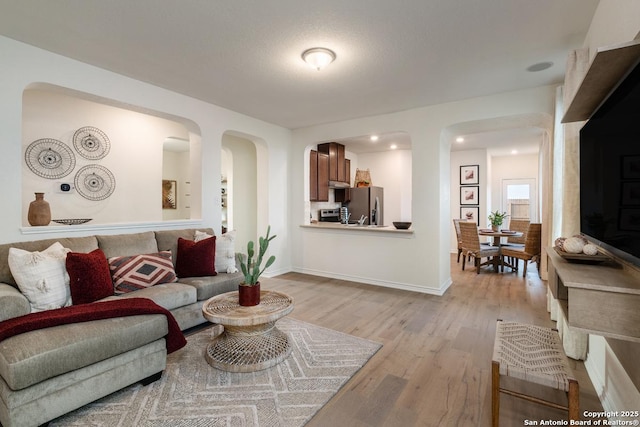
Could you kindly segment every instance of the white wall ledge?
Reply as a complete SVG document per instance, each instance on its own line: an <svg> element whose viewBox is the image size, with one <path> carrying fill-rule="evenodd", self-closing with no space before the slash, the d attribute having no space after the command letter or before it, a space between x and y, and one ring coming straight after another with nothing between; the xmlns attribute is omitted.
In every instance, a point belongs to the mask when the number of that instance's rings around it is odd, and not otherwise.
<svg viewBox="0 0 640 427"><path fill-rule="evenodd" d="M299 225L300 227L309 229L333 231L363 233L371 232L369 233L395 234L400 235L403 237L413 237L414 233L412 229L403 230L397 229L393 226L369 226L365 225L361 226L357 225L348 225L339 223L325 222L320 222L316 223Z"/></svg>
<svg viewBox="0 0 640 427"><path fill-rule="evenodd" d="M178 220L150 222L121 223L105 224L93 224L87 223L79 225L67 225L57 224L52 222L51 225L43 226L37 226L21 227L20 232L24 235L55 234L58 233L81 233L101 231L126 230L149 229L164 229L187 228L194 228L205 227L200 219L196 220Z"/></svg>

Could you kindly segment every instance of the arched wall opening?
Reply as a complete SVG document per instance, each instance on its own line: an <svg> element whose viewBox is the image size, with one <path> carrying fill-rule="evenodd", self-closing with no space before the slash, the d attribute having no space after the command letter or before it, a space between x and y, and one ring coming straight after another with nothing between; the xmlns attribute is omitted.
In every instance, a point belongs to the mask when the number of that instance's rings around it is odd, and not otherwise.
<svg viewBox="0 0 640 427"><path fill-rule="evenodd" d="M403 221L412 222L412 139L408 132L402 131L377 132L376 137L373 141L370 135L362 135L318 141L305 146L302 156L304 175L304 197L305 205L303 223L307 224L311 221L318 220L318 210L323 209L335 209L349 204L343 203L340 193L340 188L329 188L328 200L312 200L310 196L311 171L310 158L311 150L318 150L318 144L329 142L335 142L345 146L345 158L348 162L346 177L348 187L356 187L356 173L358 169L363 171L368 170L371 176L371 186L384 188L384 206L383 225L390 226L395 221Z"/></svg>
<svg viewBox="0 0 640 427"><path fill-rule="evenodd" d="M52 223L46 228L51 230L65 222L74 224L85 220L84 227L160 223L202 219L201 150L200 127L191 120L126 104L102 97L46 83L33 83L24 88L22 110L22 143L23 149L22 182L23 226L27 226L27 211L34 192L43 192L51 207ZM165 181L171 185L169 203L165 203L163 187ZM46 159L45 152L51 152L50 163ZM182 145L179 151L174 148L177 141Z"/></svg>
<svg viewBox="0 0 640 427"><path fill-rule="evenodd" d="M455 251L457 240L451 219L461 217L463 210L477 212L475 220L481 226L486 226L489 211L498 209L502 188L495 184L492 152L490 149L474 150L456 153L456 165L452 164L452 146L458 136L521 130L526 133L533 129L539 142L539 148L536 154L528 154L529 158L533 157L535 162L530 173L535 174L538 192L537 198L538 212L537 220L543 223L542 238L543 247L550 237L551 199L551 135L553 135L553 118L545 113L537 113L503 117L459 123L449 126L442 131L440 143L442 148L441 167L449 172L449 185L445 195L441 199L441 212L444 218L443 225L448 231L442 236L450 236L446 246L449 251ZM478 178L479 195L477 205L463 205L460 199L461 187L474 187L461 184L459 173L462 164L479 167ZM546 259L542 256L541 274L546 278Z"/></svg>
<svg viewBox="0 0 640 427"><path fill-rule="evenodd" d="M227 199L226 215L230 230L236 230L236 250L243 251L249 241L256 241L257 237L264 234L269 223L268 196L268 151L265 140L245 133L229 130L224 133L222 139L222 147L223 151L222 160L230 163L222 165L223 175L222 179L224 182L226 172ZM223 210L223 222L225 212Z"/></svg>

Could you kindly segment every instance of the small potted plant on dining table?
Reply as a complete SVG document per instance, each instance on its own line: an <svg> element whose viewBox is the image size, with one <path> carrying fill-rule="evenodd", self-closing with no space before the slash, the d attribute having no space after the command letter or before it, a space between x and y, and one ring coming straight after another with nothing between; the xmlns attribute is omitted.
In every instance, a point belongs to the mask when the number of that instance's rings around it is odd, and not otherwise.
<svg viewBox="0 0 640 427"><path fill-rule="evenodd" d="M264 271L275 262L275 255L270 256L262 268L263 259L268 249L270 241L274 239L276 235L270 236L270 226L268 226L267 232L265 237L259 237L257 258L253 259L255 255L254 242L250 240L247 245L247 254L246 263L243 255L238 253L238 259L244 278L244 282L239 285L239 304L242 306L254 306L260 304L260 285L259 278Z"/></svg>
<svg viewBox="0 0 640 427"><path fill-rule="evenodd" d="M503 223L507 216L508 216L506 212L504 212L500 213L497 209L495 212L491 212L491 213L488 217L491 227L493 231L499 231L500 227Z"/></svg>

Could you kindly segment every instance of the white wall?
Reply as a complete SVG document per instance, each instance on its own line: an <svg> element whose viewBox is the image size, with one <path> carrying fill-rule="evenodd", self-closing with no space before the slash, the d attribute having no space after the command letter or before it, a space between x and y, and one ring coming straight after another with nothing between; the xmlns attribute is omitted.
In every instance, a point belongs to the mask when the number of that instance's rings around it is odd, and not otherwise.
<svg viewBox="0 0 640 427"><path fill-rule="evenodd" d="M0 195L3 201L3 219L0 223L0 239L5 242L94 234L112 234L137 230L141 231L163 228L178 228L184 224L161 222L123 223L118 226L66 228L52 227L36 230L23 226L22 124L23 90L33 84L42 83L54 85L112 100L117 104L126 104L141 111L161 112L171 117L183 117L196 124L200 129L192 129L186 124L190 140L200 140L200 148L191 152L191 156L199 160L201 168L201 188L192 188L194 193L201 194L202 220L189 222L188 226L207 226L219 231L221 222L220 177L220 157L222 135L229 130L255 136L264 142L259 155L258 173L269 178L260 180L264 186L262 207L257 212L259 224L270 224L279 238L272 242L273 253L277 255L276 263L269 271L288 271L290 257L288 205L289 163L290 131L213 105L60 56L4 37L0 37L0 55L2 62L0 69L0 145L3 154L0 158L0 168L3 178L3 185ZM194 131L202 136L193 135Z"/></svg>
<svg viewBox="0 0 640 427"><path fill-rule="evenodd" d="M640 3L636 0L600 0L584 42L583 46L589 48L591 60L595 55L598 48L607 47L630 41L640 36Z"/></svg>
<svg viewBox="0 0 640 427"><path fill-rule="evenodd" d="M412 152L408 150L390 150L392 151L359 154L357 160L357 167L361 169L370 169L372 185L384 188L384 208L383 213L384 225L390 225L395 221L411 221L412 169Z"/></svg>
<svg viewBox="0 0 640 427"><path fill-rule="evenodd" d="M451 166L450 175L451 188L450 197L450 210L451 214L450 229L450 251L457 254L457 239L452 220L455 218L460 218L460 166L469 165L478 165L479 169L479 185L480 189L479 208L479 212L477 220L478 225L482 227L486 227L487 219L487 188L489 187L487 161L487 151L484 149L480 150L451 151L450 155L450 162Z"/></svg>

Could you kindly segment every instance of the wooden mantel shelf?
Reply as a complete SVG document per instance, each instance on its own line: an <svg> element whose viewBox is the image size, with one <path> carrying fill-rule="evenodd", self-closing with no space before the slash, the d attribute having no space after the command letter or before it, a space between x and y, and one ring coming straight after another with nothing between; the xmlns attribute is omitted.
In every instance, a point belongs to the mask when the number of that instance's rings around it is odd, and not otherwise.
<svg viewBox="0 0 640 427"><path fill-rule="evenodd" d="M594 59L573 100L567 109L561 123L567 123L588 120L609 93L614 89L616 85L625 75L640 59L640 39L620 45L598 49Z"/></svg>
<svg viewBox="0 0 640 427"><path fill-rule="evenodd" d="M549 259L549 286L553 295L560 303L566 315L569 326L588 333L629 341L640 342L640 282L637 276L619 266L603 264L599 265L591 265L571 263L562 258L551 248L546 248Z"/></svg>

